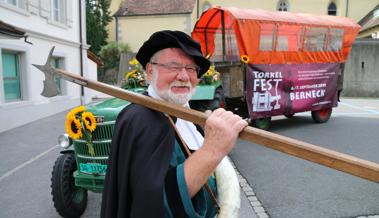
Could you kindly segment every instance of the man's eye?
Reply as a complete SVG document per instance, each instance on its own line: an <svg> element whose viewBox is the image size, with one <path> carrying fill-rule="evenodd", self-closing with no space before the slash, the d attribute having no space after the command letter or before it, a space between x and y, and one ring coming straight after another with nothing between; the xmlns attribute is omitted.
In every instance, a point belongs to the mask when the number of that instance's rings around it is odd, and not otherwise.
<svg viewBox="0 0 379 218"><path fill-rule="evenodd" d="M179 71L180 69L180 67L178 66L171 66L169 67L171 71Z"/></svg>

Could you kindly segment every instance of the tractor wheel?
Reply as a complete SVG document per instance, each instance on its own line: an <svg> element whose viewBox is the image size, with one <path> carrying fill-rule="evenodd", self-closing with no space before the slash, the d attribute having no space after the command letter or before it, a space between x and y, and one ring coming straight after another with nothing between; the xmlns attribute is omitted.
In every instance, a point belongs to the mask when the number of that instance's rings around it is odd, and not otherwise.
<svg viewBox="0 0 379 218"><path fill-rule="evenodd" d="M270 127L271 121L271 117L267 117L265 118L253 119L251 124L253 125L251 126L264 130L268 130Z"/></svg>
<svg viewBox="0 0 379 218"><path fill-rule="evenodd" d="M222 109L225 105L225 100L224 93L222 88L217 88L215 91L214 99L208 102L208 110L212 110L212 111L216 109L222 107Z"/></svg>
<svg viewBox="0 0 379 218"><path fill-rule="evenodd" d="M311 112L312 117L314 121L314 122L319 123L324 123L328 121L330 117L332 112L332 108L328 108L326 109L325 109L314 111Z"/></svg>
<svg viewBox="0 0 379 218"><path fill-rule="evenodd" d="M196 110L204 112L204 111L209 110L214 110L221 107L224 108L225 104L225 100L224 93L223 89L219 87L215 91L214 98L211 100L203 100L191 101L190 104L191 108L195 109Z"/></svg>
<svg viewBox="0 0 379 218"><path fill-rule="evenodd" d="M290 114L285 114L284 116L288 118L291 118L296 114L294 113Z"/></svg>
<svg viewBox="0 0 379 218"><path fill-rule="evenodd" d="M58 157L54 165L52 173L51 184L51 192L56 210L61 216L67 218L71 218L80 217L86 209L87 203L87 190L83 188L75 186L75 183L73 175L77 168L76 162L74 154L67 153Z"/></svg>

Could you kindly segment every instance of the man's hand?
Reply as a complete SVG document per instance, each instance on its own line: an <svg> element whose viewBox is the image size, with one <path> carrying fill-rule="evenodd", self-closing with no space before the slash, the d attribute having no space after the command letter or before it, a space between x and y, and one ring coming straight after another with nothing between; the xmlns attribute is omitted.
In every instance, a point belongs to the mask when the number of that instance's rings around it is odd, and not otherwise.
<svg viewBox="0 0 379 218"><path fill-rule="evenodd" d="M229 111L225 111L223 108L219 108L211 113L211 114L206 121L205 128L205 132L204 145L202 145L208 149L213 150L214 154L219 155L223 157L229 153L234 146L239 134L248 124L245 120L243 120L240 116L236 115Z"/></svg>

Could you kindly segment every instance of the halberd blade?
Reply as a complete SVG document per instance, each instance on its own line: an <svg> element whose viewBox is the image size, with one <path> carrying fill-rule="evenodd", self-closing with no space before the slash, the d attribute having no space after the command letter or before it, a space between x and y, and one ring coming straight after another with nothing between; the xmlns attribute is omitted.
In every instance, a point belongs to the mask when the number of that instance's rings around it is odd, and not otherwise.
<svg viewBox="0 0 379 218"><path fill-rule="evenodd" d="M33 64L33 66L34 66L43 72L45 76L45 80L43 82L44 86L41 95L47 97L51 97L55 96L59 94L59 92L56 86L56 84L54 80L54 74L55 76L54 69L54 68L50 65L53 52L55 47L51 47L53 48L51 49L45 65L39 65Z"/></svg>

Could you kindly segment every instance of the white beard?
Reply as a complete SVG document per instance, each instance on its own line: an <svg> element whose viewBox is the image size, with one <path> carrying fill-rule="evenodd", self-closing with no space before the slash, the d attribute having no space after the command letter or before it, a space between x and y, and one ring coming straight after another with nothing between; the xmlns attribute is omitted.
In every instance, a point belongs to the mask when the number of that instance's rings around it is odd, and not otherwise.
<svg viewBox="0 0 379 218"><path fill-rule="evenodd" d="M167 101L173 103L181 105L183 105L187 104L196 90L197 89L191 86L193 85L189 82L185 82L175 81L170 84L168 89L164 90L159 90L157 87L158 76L158 72L154 70L153 69L152 76L153 74L151 84L154 90L158 95L158 96ZM173 93L170 88L174 86L184 86L189 88L190 92L181 94Z"/></svg>

